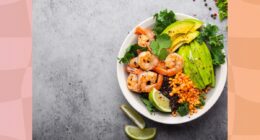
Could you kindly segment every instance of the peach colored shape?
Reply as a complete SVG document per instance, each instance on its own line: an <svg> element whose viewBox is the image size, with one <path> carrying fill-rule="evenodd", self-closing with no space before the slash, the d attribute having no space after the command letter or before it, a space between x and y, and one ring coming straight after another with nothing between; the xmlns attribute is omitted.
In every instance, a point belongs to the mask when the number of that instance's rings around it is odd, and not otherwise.
<svg viewBox="0 0 260 140"><path fill-rule="evenodd" d="M5 70L18 69L25 68L30 64L31 58L32 47L31 49L32 41L32 39L28 37L25 38L0 38L0 70Z"/></svg>
<svg viewBox="0 0 260 140"><path fill-rule="evenodd" d="M242 0L245 2L251 4L255 4L253 5L257 4L255 5L260 5L260 1L258 0Z"/></svg>
<svg viewBox="0 0 260 140"><path fill-rule="evenodd" d="M0 113L1 111L0 120L0 136L4 136L11 137L19 139L25 139L24 123L23 112L22 104L21 100L14 100L16 101L11 101L3 103L0 103Z"/></svg>
<svg viewBox="0 0 260 140"><path fill-rule="evenodd" d="M32 93L31 95L32 91L32 68L30 67L28 67L25 72L22 83L22 92L21 90L22 94L21 97L24 98L28 97L32 97Z"/></svg>
<svg viewBox="0 0 260 140"><path fill-rule="evenodd" d="M260 123L259 119L260 117L260 113L259 106L260 108L260 103L256 103L248 100L244 98L239 96L240 95L235 95L236 107L235 108L234 128L233 135L259 135L260 133L260 128L259 130Z"/></svg>
<svg viewBox="0 0 260 140"><path fill-rule="evenodd" d="M233 66L232 67L232 72L234 76L234 81L232 81L234 84L235 90L235 94L249 101L253 102L260 103L259 97L260 89L259 85L260 86L259 82L255 82L258 81L260 78L260 70L252 70L250 69Z"/></svg>
<svg viewBox="0 0 260 140"><path fill-rule="evenodd" d="M255 135L255 136L241 135L236 135L232 136L233 137L229 140L259 140L260 138L260 136Z"/></svg>
<svg viewBox="0 0 260 140"><path fill-rule="evenodd" d="M249 69L256 69L260 70L260 61L256 61L258 60L257 57L259 55L260 49L259 45L255 45L257 44L260 44L260 38L241 38L243 37L237 38L231 37L230 36L229 41L231 44L229 45L230 49L229 54L229 61L234 65L238 67L241 67ZM254 58L251 57L253 56Z"/></svg>
<svg viewBox="0 0 260 140"><path fill-rule="evenodd" d="M259 27L260 23L260 20L258 20L259 16L259 13L260 5L253 4L251 3L247 0L229 0L229 24L228 28L229 32L229 37L252 37L252 38L256 37L260 37L260 32L255 30ZM260 0L256 0L258 1Z"/></svg>
<svg viewBox="0 0 260 140"><path fill-rule="evenodd" d="M234 93L235 91L235 87L234 84L235 86L234 81L235 83L234 79L233 70L231 64L230 66L230 61L231 61L229 58L228 67L228 81L229 79L228 84L228 91L230 91Z"/></svg>
<svg viewBox="0 0 260 140"><path fill-rule="evenodd" d="M228 140L260 140L260 130L259 128L260 124L259 120L260 116L260 98L259 94L260 62L259 48L260 40L260 35L259 28L260 22L259 18L260 8L260 0L228 0L229 4L229 16L228 23L229 21L228 30L229 30L228 37L229 62L228 95Z"/></svg>

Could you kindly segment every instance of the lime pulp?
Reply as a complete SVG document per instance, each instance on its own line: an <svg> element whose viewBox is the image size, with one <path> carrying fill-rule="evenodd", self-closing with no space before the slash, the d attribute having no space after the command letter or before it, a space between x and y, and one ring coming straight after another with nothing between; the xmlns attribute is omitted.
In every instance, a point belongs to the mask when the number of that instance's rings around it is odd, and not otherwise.
<svg viewBox="0 0 260 140"><path fill-rule="evenodd" d="M159 110L163 112L171 112L170 104L170 100L162 94L158 90L154 88L149 94L149 101Z"/></svg>
<svg viewBox="0 0 260 140"><path fill-rule="evenodd" d="M141 129L144 129L145 127L145 122L142 116L137 113L134 109L127 105L123 104L124 105L120 105L122 106L120 107L125 114Z"/></svg>
<svg viewBox="0 0 260 140"><path fill-rule="evenodd" d="M156 128L147 128L141 129L137 127L129 125L126 125L125 128L125 132L129 138L133 139L134 140L150 140L154 139L154 138L156 134Z"/></svg>

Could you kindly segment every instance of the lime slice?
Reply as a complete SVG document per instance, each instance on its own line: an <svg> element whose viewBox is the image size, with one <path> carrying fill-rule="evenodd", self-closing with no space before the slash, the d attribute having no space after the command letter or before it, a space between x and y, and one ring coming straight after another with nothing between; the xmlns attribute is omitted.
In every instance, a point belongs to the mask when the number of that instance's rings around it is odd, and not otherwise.
<svg viewBox="0 0 260 140"><path fill-rule="evenodd" d="M144 129L145 128L145 124L144 120L134 109L127 105L123 104L124 105L120 105L122 106L120 107L125 114L141 129Z"/></svg>
<svg viewBox="0 0 260 140"><path fill-rule="evenodd" d="M170 100L162 94L159 92L161 91L159 91L154 88L149 94L149 99L152 104L159 110L163 112L171 112L170 104Z"/></svg>
<svg viewBox="0 0 260 140"><path fill-rule="evenodd" d="M129 125L126 125L125 128L125 132L127 135L129 137L134 140L149 140L154 139L154 138L156 134L156 128L149 128L141 129L137 127Z"/></svg>

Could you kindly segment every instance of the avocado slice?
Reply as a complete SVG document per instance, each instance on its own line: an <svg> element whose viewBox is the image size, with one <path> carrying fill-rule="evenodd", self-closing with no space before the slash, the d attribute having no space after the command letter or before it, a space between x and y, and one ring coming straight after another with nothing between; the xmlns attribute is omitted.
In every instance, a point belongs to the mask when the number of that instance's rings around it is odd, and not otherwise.
<svg viewBox="0 0 260 140"><path fill-rule="evenodd" d="M202 89L209 85L212 87L214 87L216 82L215 79L214 69L213 67L212 60L209 50L204 42L201 44L196 41L194 41L189 44L190 45L184 45L178 50L178 54L179 54L183 57L184 61L184 73L187 74L194 83L197 88Z"/></svg>
<svg viewBox="0 0 260 140"><path fill-rule="evenodd" d="M177 21L168 26L162 33L163 34L167 34L173 39L180 35L187 34L189 32L193 32L200 28L203 24L203 22L199 20L195 19L183 19L185 20Z"/></svg>
<svg viewBox="0 0 260 140"><path fill-rule="evenodd" d="M204 52L204 55L208 58L207 65L209 66L209 70L211 74L211 87L215 87L216 82L215 73L214 69L211 55L209 50L205 42L203 42L201 46ZM198 41L197 44L199 44Z"/></svg>
<svg viewBox="0 0 260 140"><path fill-rule="evenodd" d="M187 34L181 35L175 39L174 39L170 48L170 51L173 52L179 48L181 46L186 43L189 43L193 40L198 36L199 36L200 32L198 31L193 31L195 32L191 32Z"/></svg>
<svg viewBox="0 0 260 140"><path fill-rule="evenodd" d="M196 87L200 89L204 89L205 87L205 85L203 81L201 75L200 77L199 71L194 63L193 52L192 54L191 47L189 46L185 45L183 46L178 50L178 54L182 56L184 60L184 73L190 77L190 78L194 83Z"/></svg>
<svg viewBox="0 0 260 140"><path fill-rule="evenodd" d="M168 34L172 39L177 38L175 37L181 34L187 34L192 28L193 30L193 28L195 24L195 22L191 21L177 21L173 23L166 28L162 33L163 34Z"/></svg>
<svg viewBox="0 0 260 140"><path fill-rule="evenodd" d="M203 46L198 43L199 42L193 41L194 42L190 43L191 50L193 54L194 59L194 63L197 68L202 79L205 85L207 85L211 84L211 71L210 71L212 66L212 65L213 64L208 62L212 59L210 57L209 59L205 53L204 48L202 48Z"/></svg>
<svg viewBox="0 0 260 140"><path fill-rule="evenodd" d="M194 22L195 25L193 27L190 31L191 32L193 32L200 28L203 24L203 22L199 20L195 19L186 19L182 21L189 21Z"/></svg>

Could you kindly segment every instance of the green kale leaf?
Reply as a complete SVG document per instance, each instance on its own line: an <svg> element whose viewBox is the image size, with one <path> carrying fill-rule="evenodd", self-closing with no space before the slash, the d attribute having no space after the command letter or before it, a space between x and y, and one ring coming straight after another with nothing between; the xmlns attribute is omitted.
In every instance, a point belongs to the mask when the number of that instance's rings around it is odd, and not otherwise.
<svg viewBox="0 0 260 140"><path fill-rule="evenodd" d="M217 3L216 4L219 10L219 17L221 21L222 21L228 17L228 1L226 0L217 0Z"/></svg>
<svg viewBox="0 0 260 140"><path fill-rule="evenodd" d="M129 46L126 50L126 51L125 55L121 58L119 58L119 63L125 63L123 64L129 63L129 62L132 58L137 56L138 54L137 55L137 50L144 51L145 51L148 49L146 48L141 47L136 44Z"/></svg>
<svg viewBox="0 0 260 140"><path fill-rule="evenodd" d="M206 94L205 93L201 93L199 97L200 104L196 105L196 108L199 108L205 105Z"/></svg>
<svg viewBox="0 0 260 140"><path fill-rule="evenodd" d="M208 24L206 27L202 28L201 32L198 38L196 39L201 43L205 41L210 47L209 48L209 49L211 53L212 61L213 59L213 64L214 66L218 66L224 63L225 63L225 56L222 50L224 48L224 44L223 41L224 37L221 33L221 35L217 34L219 29L217 29L219 28L215 25Z"/></svg>
<svg viewBox="0 0 260 140"><path fill-rule="evenodd" d="M177 111L180 116L184 116L188 114L189 112L188 103L186 102L182 104L178 107Z"/></svg>
<svg viewBox="0 0 260 140"><path fill-rule="evenodd" d="M201 106L204 106L205 104L206 94L205 93L201 93L199 97L199 100L201 104Z"/></svg>
<svg viewBox="0 0 260 140"><path fill-rule="evenodd" d="M157 36L158 35L161 34L166 27L171 24L175 22L176 20L174 12L170 10L169 12L166 8L165 10L160 11L160 12L155 14L154 17L156 21L155 20L155 25L153 29L153 30Z"/></svg>
<svg viewBox="0 0 260 140"><path fill-rule="evenodd" d="M140 97L142 101L145 105L148 111L150 112L154 112L155 111L155 107L153 105L149 100L143 97Z"/></svg>

